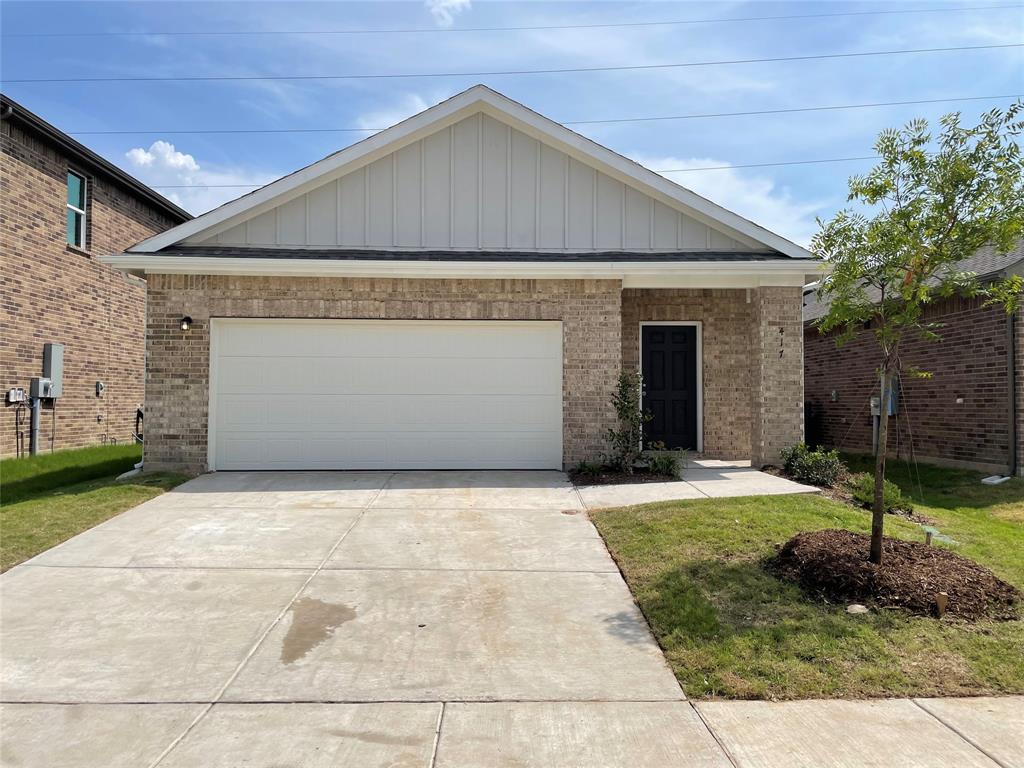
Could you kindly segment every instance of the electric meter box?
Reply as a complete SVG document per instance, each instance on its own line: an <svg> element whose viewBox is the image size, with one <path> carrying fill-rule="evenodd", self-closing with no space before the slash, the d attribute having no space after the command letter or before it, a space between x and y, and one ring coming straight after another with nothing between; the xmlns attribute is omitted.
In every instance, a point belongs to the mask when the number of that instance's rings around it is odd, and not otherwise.
<svg viewBox="0 0 1024 768"><path fill-rule="evenodd" d="M30 380L30 397L37 399L49 399L55 397L52 393L52 383L50 379L46 378L35 377Z"/></svg>
<svg viewBox="0 0 1024 768"><path fill-rule="evenodd" d="M45 343L43 353L43 377L50 380L50 394L43 397L58 398L62 396L62 391L64 360L64 345L57 343Z"/></svg>

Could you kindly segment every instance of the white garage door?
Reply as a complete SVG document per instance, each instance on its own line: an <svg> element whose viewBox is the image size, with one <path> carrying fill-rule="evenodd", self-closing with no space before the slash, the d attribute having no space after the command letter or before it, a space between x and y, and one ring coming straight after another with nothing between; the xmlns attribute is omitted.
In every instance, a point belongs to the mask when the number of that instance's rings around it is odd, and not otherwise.
<svg viewBox="0 0 1024 768"><path fill-rule="evenodd" d="M212 469L291 469L560 468L562 456L562 334L559 322L260 320L218 319L212 320L210 390L210 464Z"/></svg>

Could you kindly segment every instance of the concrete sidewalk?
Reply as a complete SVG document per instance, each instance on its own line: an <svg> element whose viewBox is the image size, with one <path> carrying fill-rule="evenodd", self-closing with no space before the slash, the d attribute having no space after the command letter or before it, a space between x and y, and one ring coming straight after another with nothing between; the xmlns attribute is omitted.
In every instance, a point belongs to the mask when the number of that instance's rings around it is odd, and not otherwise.
<svg viewBox="0 0 1024 768"><path fill-rule="evenodd" d="M804 493L816 493L820 490L813 486L803 485L779 476L753 469L748 462L736 462L707 459L688 459L678 481L605 485L581 485L578 490L587 509L630 506L663 501Z"/></svg>

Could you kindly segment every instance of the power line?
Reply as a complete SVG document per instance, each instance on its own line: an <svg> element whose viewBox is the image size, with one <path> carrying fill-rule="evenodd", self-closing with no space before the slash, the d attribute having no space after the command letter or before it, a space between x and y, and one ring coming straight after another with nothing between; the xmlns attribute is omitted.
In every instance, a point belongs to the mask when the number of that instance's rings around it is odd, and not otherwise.
<svg viewBox="0 0 1024 768"><path fill-rule="evenodd" d="M89 31L67 32L25 32L5 33L4 37L48 38L83 37L183 36L265 36L288 35L373 35L396 34L504 32L613 28L634 28L767 21L773 21L883 15L908 15L1023 8L1024 5L990 5L946 8L889 10L741 17L728 17L638 22L622 22L492 27L477 27L361 29L319 30L237 30L215 31L204 30L180 31Z"/></svg>
<svg viewBox="0 0 1024 768"><path fill-rule="evenodd" d="M1024 43L963 46L807 55L779 57L703 61L676 63L595 67L582 67L522 70L504 70L469 72L445 72L331 75L175 76L161 77L107 77L6 79L9 84L142 82L304 81L370 80L379 79L517 76L545 74L568 74L590 72L639 71L729 65L857 58L864 57L999 49L1024 47Z"/></svg>
<svg viewBox="0 0 1024 768"><path fill-rule="evenodd" d="M743 164L667 169L655 170L654 173L684 173L689 172L785 166L833 163L872 160L880 159L878 155L866 156L818 159ZM180 189L199 188L206 189L229 188L250 189L265 186L271 182L260 184L191 184L169 185L148 185L155 189Z"/></svg>
<svg viewBox="0 0 1024 768"><path fill-rule="evenodd" d="M1004 95L948 97L944 98L805 107L713 113L697 113L681 115L568 121L558 121L563 125L588 125L666 121L745 116L783 114L925 104L1019 98L1018 93ZM206 129L184 130L116 130L68 131L73 135L139 135L143 134L166 135L205 134L260 134L378 132L387 128L290 128L268 129Z"/></svg>

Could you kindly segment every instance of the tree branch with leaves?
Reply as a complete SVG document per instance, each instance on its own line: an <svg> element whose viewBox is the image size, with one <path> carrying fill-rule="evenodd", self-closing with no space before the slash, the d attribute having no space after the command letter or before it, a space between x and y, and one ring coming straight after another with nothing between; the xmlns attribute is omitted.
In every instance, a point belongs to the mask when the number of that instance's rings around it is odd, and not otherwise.
<svg viewBox="0 0 1024 768"><path fill-rule="evenodd" d="M904 370L900 356L902 342L911 336L939 342L941 325L926 320L925 310L933 301L955 295L985 296L985 303L1015 312L1023 290L1019 275L983 286L975 273L961 270L959 264L985 246L1005 254L1024 237L1024 163L1016 138L1024 128L1021 116L1024 104L1019 100L1005 110L994 109L983 115L977 126L963 127L959 112L941 117L937 136L932 135L927 120L915 119L902 128L882 131L874 146L881 159L868 174L850 178L848 202L858 204L857 210L844 209L827 222L819 221L819 231L812 239L811 250L824 261L826 272L818 287L819 300L828 304L828 312L816 323L822 332L835 332L840 347L868 327L879 347L880 408L870 562L881 563L884 519L883 490L888 432L888 406L894 379Z"/></svg>

